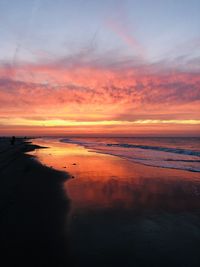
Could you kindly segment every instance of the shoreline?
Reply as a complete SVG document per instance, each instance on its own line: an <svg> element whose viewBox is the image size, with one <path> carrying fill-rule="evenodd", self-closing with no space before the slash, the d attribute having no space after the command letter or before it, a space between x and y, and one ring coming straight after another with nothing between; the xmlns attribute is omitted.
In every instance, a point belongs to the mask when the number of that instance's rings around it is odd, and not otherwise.
<svg viewBox="0 0 200 267"><path fill-rule="evenodd" d="M104 156L113 157L120 159L118 160L123 160L135 165L136 166L140 166L139 168L143 167L146 169L153 170L151 169L159 170L165 172L173 172L182 175L189 177L190 176L198 176L200 172L198 170L174 167L170 166L165 166L149 164L144 162L141 162L132 158L127 157L120 154L108 152L107 151L94 149L88 147L83 144L81 144L74 142L62 142L60 139L59 142L61 144L69 145L71 144L76 146L81 147L89 152L90 152ZM40 139L44 139L39 137L39 141L35 141L35 145L39 147L44 148L51 149L51 144L50 146L46 146L46 142L40 141ZM68 172L68 170L65 166L65 171L61 168L54 167L55 170L61 171ZM53 168L51 165L45 164L45 166L48 166ZM41 164L42 164L42 161L38 159ZM36 155L34 154L30 154L34 156ZM72 176L69 173L70 177ZM37 159L37 154L36 157Z"/></svg>
<svg viewBox="0 0 200 267"><path fill-rule="evenodd" d="M109 140L105 143L97 142L96 144L91 142L80 140L61 139L59 142L76 144L82 146L87 149L96 153L105 154L118 157L127 160L131 162L138 163L147 166L165 169L173 169L183 171L194 172L199 173L200 171L199 167L197 165L199 162L199 158L200 154L198 149L196 150L189 148L181 146L176 147L172 147L168 144L141 144L137 144L125 142L119 143L119 140L115 140L116 143L109 142ZM157 158L158 160L153 160Z"/></svg>
<svg viewBox="0 0 200 267"><path fill-rule="evenodd" d="M17 139L15 145L11 146L8 138L2 138L0 141L0 189L0 245L1 253L6 263L4 266L62 266L69 265L69 263L66 227L67 216L70 206L69 200L65 193L62 185L69 177L66 172L61 172L45 166L41 164L31 156L25 153L42 147L37 146L26 140L21 139Z"/></svg>

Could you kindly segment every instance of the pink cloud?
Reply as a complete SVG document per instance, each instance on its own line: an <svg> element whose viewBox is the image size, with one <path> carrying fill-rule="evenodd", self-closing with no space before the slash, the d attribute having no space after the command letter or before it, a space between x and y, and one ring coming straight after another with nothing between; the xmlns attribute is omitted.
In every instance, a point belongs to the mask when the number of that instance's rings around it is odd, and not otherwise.
<svg viewBox="0 0 200 267"><path fill-rule="evenodd" d="M123 27L120 23L119 21L115 21L110 19L106 22L106 26L120 38L127 46L131 48L135 55L138 56L143 59L146 57L146 53L144 48L138 41L129 31L127 27Z"/></svg>
<svg viewBox="0 0 200 267"><path fill-rule="evenodd" d="M164 115L166 119L170 119L178 114L178 119L199 118L200 90L200 76L196 73L185 73L178 71L172 73L166 72L156 72L148 66L148 71L135 67L123 70L113 69L83 66L75 68L59 67L54 64L50 65L29 65L18 66L12 80L8 69L1 67L0 92L0 115L4 117L31 117L35 116L40 117L59 118L79 120L110 120L114 118L120 118L120 120L129 120L149 118L162 119ZM4 73L8 74L7 80Z"/></svg>

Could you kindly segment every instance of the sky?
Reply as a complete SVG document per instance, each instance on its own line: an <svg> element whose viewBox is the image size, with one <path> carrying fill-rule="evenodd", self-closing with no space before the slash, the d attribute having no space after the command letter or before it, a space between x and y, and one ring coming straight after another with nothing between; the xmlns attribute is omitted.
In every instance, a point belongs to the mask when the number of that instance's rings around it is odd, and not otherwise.
<svg viewBox="0 0 200 267"><path fill-rule="evenodd" d="M200 130L200 0L194 0L79 0L0 0L0 135L107 135L136 136L200 136Z"/></svg>

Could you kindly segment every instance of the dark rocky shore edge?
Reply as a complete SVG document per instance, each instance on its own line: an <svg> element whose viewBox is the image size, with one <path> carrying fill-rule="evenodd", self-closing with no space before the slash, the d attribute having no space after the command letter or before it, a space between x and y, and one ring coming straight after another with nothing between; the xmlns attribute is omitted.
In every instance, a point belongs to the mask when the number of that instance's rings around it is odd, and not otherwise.
<svg viewBox="0 0 200 267"><path fill-rule="evenodd" d="M67 174L47 167L42 165L30 155L25 154L26 152L41 148L26 140L18 138L13 146L8 138L0 138L0 244L1 266L68 266L72 266L70 256L68 242L68 236L67 219L70 203L64 191L63 186L64 181L70 177Z"/></svg>

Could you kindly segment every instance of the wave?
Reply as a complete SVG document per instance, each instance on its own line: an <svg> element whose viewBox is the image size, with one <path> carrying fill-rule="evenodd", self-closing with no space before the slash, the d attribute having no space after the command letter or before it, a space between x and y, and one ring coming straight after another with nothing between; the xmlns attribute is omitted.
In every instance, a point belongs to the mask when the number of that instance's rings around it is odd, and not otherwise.
<svg viewBox="0 0 200 267"><path fill-rule="evenodd" d="M124 144L107 144L107 146L116 146L128 148L134 148L149 149L154 150L167 152L180 154L196 156L200 157L200 151L195 151L186 149L174 148L170 148L155 146L140 145Z"/></svg>
<svg viewBox="0 0 200 267"><path fill-rule="evenodd" d="M190 171L195 172L200 172L200 151L173 147L167 147L146 145L142 145L123 143L113 143L93 142L84 140L62 139L59 141L67 143L71 143L83 146L91 151L99 153L107 154L120 157L138 163L150 166L175 169Z"/></svg>

